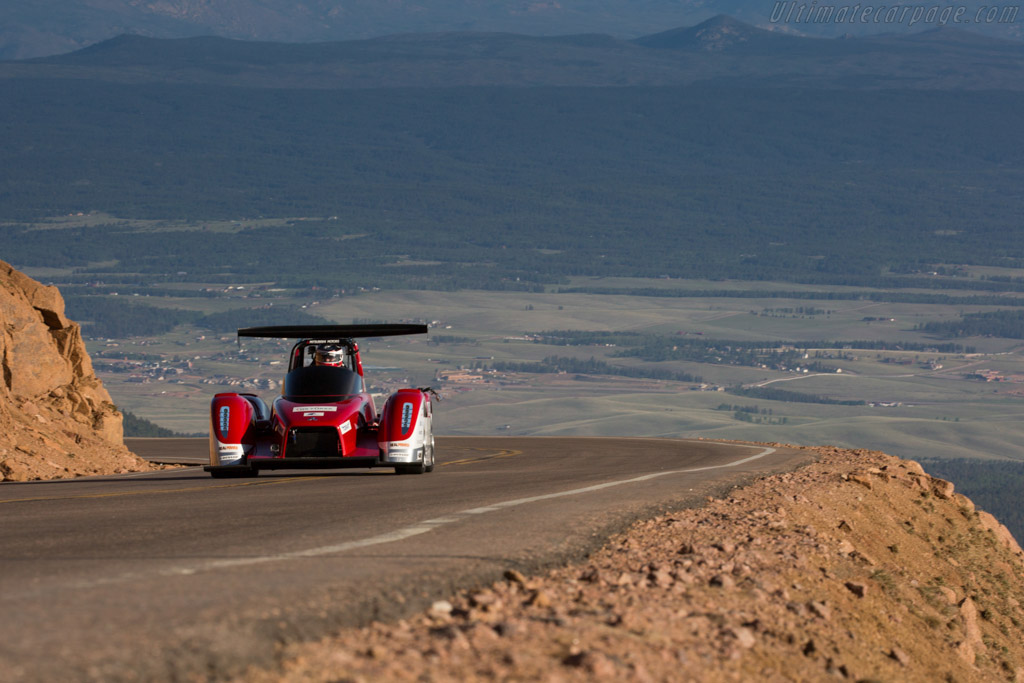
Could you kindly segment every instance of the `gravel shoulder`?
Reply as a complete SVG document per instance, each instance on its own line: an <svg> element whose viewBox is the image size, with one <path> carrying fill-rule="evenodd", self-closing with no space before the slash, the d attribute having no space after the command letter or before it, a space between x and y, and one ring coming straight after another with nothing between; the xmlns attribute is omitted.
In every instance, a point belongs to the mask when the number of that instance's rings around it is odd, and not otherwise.
<svg viewBox="0 0 1024 683"><path fill-rule="evenodd" d="M530 577L510 569L503 581L458 593L410 619L347 630L315 643L286 646L278 654L279 667L246 672L246 681L439 681L514 680L571 681L598 680L807 681L824 679L925 681L1024 680L1024 553L1006 529L944 481L928 476L918 464L875 451L811 448L818 460L793 472L766 476L700 508L679 510L637 523L582 562Z"/></svg>

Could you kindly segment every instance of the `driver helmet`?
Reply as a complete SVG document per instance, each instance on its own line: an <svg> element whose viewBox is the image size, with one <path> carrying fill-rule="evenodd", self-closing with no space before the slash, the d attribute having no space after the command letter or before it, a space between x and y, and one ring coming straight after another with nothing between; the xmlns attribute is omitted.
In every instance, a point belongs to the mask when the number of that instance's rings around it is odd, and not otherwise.
<svg viewBox="0 0 1024 683"><path fill-rule="evenodd" d="M314 357L315 365L320 366L343 367L345 356L345 352L342 347L335 345L326 345L317 348Z"/></svg>

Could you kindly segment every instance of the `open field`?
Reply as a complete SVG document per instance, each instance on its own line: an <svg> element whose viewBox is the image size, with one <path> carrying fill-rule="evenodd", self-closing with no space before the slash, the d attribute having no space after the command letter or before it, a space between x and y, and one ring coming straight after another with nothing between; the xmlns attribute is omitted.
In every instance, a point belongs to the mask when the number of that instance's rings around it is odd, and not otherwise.
<svg viewBox="0 0 1024 683"><path fill-rule="evenodd" d="M723 438L878 448L903 457L971 457L1024 459L1024 364L1018 339L972 338L956 340L972 353L941 353L927 348L940 342L912 329L917 324L995 308L857 301L663 297L558 293L383 291L318 301L282 292L275 305L297 305L332 322L424 320L433 326L429 337L368 340L361 344L371 386L383 395L402 385L439 386L445 397L439 416L440 431L447 434L590 435L637 435ZM154 339L92 340L89 345L100 374L120 406L161 425L184 433L205 433L209 398L218 391L246 390L272 397L288 343L247 339L240 348L232 334L216 334L184 325ZM556 346L528 336L550 330L623 331L702 340L789 342L829 369L829 373L683 360L653 362L617 355L623 348L603 345ZM700 376L693 382L596 374L473 371L500 362L540 362L551 356L602 361L620 369L668 369ZM216 298L146 298L146 303L212 312L261 305L235 290ZM737 386L773 388L864 405L836 405L738 396L719 390ZM814 349L810 342L821 340L886 342L887 349ZM124 367L133 353L165 359L146 371ZM618 280L615 287L659 285L665 281ZM897 341L922 345L915 351L892 350ZM703 289L708 283L672 281L674 285ZM742 419L731 407L755 408ZM989 370L991 382L975 375ZM737 283L711 283L720 289Z"/></svg>
<svg viewBox="0 0 1024 683"><path fill-rule="evenodd" d="M60 228L88 228L100 226L114 226L124 228L132 228L138 232L191 230L196 231L238 232L246 228L283 227L298 221L311 220L322 220L322 218L247 218L236 220L219 220L193 221L122 218L102 212L85 212L47 218L27 225L36 230L46 230ZM16 224L0 222L0 227Z"/></svg>

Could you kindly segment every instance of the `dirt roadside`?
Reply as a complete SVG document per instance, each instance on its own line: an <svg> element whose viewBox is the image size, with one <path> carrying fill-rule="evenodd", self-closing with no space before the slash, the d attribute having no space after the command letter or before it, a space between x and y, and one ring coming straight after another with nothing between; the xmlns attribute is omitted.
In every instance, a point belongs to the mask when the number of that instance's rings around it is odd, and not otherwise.
<svg viewBox="0 0 1024 683"><path fill-rule="evenodd" d="M1024 554L1007 530L945 482L926 475L918 464L878 452L816 447L820 460L794 472L769 476L698 509L682 510L634 525L584 562L529 578L510 569L504 581L458 594L409 620L345 631L316 643L290 646L280 651L279 669L247 672L245 681L461 681L484 680L784 681L851 680L951 681L1024 680Z"/></svg>

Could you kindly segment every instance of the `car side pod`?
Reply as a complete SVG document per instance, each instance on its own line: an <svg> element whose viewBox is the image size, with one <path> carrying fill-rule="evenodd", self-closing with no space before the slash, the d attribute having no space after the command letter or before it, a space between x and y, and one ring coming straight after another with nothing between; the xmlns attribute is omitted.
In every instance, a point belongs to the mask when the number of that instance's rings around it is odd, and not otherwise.
<svg viewBox="0 0 1024 683"><path fill-rule="evenodd" d="M433 470L433 449L432 420L429 397L421 389L401 389L389 397L381 413L377 436L381 465L393 465L398 473L420 473Z"/></svg>
<svg viewBox="0 0 1024 683"><path fill-rule="evenodd" d="M253 448L256 410L247 398L238 394L216 394L211 403L211 420L209 441L210 453L210 465L204 468L215 476L241 476L257 472L246 465L246 456Z"/></svg>

